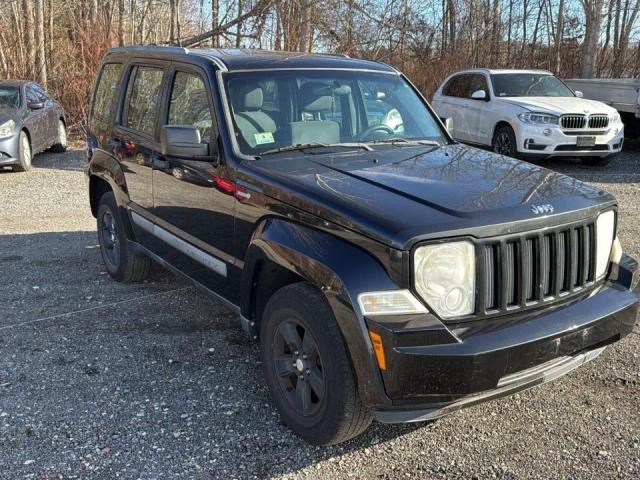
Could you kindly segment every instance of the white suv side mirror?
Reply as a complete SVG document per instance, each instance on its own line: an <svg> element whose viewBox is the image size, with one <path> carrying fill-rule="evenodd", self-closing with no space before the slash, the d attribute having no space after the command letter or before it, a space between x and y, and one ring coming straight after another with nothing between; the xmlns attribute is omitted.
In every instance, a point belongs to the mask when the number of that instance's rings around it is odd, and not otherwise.
<svg viewBox="0 0 640 480"><path fill-rule="evenodd" d="M482 90L477 90L472 93L471 98L475 100L487 100L488 98L487 94L485 90L481 89Z"/></svg>
<svg viewBox="0 0 640 480"><path fill-rule="evenodd" d="M581 91L575 90L577 91L574 91L576 97L579 98L583 98L583 92Z"/></svg>

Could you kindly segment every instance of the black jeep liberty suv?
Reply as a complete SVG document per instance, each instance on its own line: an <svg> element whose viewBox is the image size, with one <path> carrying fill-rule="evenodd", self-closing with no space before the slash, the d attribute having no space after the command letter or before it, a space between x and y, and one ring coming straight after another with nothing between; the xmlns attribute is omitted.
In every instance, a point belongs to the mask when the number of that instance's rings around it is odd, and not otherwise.
<svg viewBox="0 0 640 480"><path fill-rule="evenodd" d="M110 50L103 60L93 95L89 120L87 180L104 264L111 277L122 282L140 281L147 275L151 259L190 279L196 286L237 314L245 331L260 343L265 377L275 405L289 427L309 442L323 444L342 442L361 433L374 418L384 423L431 420L466 406L526 389L560 376L599 355L606 346L632 332L638 309L638 265L623 253L616 236L617 204L613 196L572 178L524 162L455 143L422 96L400 72L388 65L338 56L240 50L188 49L173 47L129 47Z"/></svg>

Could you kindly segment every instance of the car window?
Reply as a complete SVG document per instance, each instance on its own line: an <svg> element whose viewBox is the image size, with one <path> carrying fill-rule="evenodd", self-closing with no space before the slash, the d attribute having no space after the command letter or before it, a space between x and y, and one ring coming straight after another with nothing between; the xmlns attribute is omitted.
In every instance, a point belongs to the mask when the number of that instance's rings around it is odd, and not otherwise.
<svg viewBox="0 0 640 480"><path fill-rule="evenodd" d="M480 90L484 90L487 95L489 93L486 78L483 74L475 74L471 75L470 74L469 89L466 96L471 99L473 92Z"/></svg>
<svg viewBox="0 0 640 480"><path fill-rule="evenodd" d="M100 74L100 78L95 92L92 113L92 120L104 123L108 123L113 117L114 109L116 102L122 69L122 65L113 63L111 64L105 64Z"/></svg>
<svg viewBox="0 0 640 480"><path fill-rule="evenodd" d="M354 142L374 142L378 144L384 141L394 140L446 142L438 123L412 87L399 75L354 71L283 70L269 72L233 72L224 74L226 98L231 114L232 125L240 150L247 155L255 155L276 149L311 143L330 145Z"/></svg>
<svg viewBox="0 0 640 480"><path fill-rule="evenodd" d="M32 84L28 84L25 89L25 93L27 104L28 105L32 103L40 102L39 101L40 99L38 94L34 88Z"/></svg>
<svg viewBox="0 0 640 480"><path fill-rule="evenodd" d="M0 107L12 108L16 108L20 107L20 95L19 88L14 86L0 86Z"/></svg>
<svg viewBox="0 0 640 480"><path fill-rule="evenodd" d="M45 101L49 100L49 97L46 91L38 84L32 84L32 86L38 97L40 101L46 102Z"/></svg>
<svg viewBox="0 0 640 480"><path fill-rule="evenodd" d="M448 96L462 98L468 97L469 88L472 75L466 74L462 74L464 75L459 75L451 79L443 89L443 95Z"/></svg>
<svg viewBox="0 0 640 480"><path fill-rule="evenodd" d="M174 78L169 105L167 125L188 125L197 127L201 135L201 142L206 143L212 141L212 117L205 85L202 79L199 75L182 72L177 72Z"/></svg>
<svg viewBox="0 0 640 480"><path fill-rule="evenodd" d="M146 135L153 136L155 127L164 71L162 69L154 67L136 67L136 68L130 77L125 104L127 105L123 121L124 126L131 129Z"/></svg>

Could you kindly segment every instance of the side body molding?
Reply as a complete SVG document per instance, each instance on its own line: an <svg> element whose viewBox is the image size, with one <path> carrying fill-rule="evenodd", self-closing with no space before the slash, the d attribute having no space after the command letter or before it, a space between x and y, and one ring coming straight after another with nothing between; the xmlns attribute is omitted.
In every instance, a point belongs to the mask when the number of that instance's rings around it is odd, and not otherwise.
<svg viewBox="0 0 640 480"><path fill-rule="evenodd" d="M364 400L372 405L391 403L384 392L381 374L377 368L365 321L357 305L357 295L362 292L376 290L390 290L398 288L377 259L358 247L326 232L275 217L263 221L255 231L246 255L241 284L241 315L252 323L256 320L251 318L252 296L262 260L269 260L294 273L316 286L323 292L334 314L345 341L358 381L360 393Z"/></svg>

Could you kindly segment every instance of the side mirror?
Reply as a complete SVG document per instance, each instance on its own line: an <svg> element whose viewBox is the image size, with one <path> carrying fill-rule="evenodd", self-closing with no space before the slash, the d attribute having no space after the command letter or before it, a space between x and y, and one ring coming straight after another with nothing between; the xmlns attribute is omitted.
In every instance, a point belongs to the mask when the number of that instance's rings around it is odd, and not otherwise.
<svg viewBox="0 0 640 480"><path fill-rule="evenodd" d="M576 97L579 98L583 98L583 92L581 91L575 90L577 91L574 91Z"/></svg>
<svg viewBox="0 0 640 480"><path fill-rule="evenodd" d="M32 102L28 104L28 108L31 110L35 110L42 109L45 107L45 102Z"/></svg>
<svg viewBox="0 0 640 480"><path fill-rule="evenodd" d="M475 100L488 100L488 98L487 94L485 90L481 89L482 90L477 90L472 93L471 98Z"/></svg>
<svg viewBox="0 0 640 480"><path fill-rule="evenodd" d="M448 117L448 118L443 119L447 132L451 135L453 135L453 121L452 117Z"/></svg>
<svg viewBox="0 0 640 480"><path fill-rule="evenodd" d="M163 156L170 156L187 158L200 157L207 157L209 153L209 149L207 144L201 142L201 138L199 130L195 126L179 125L166 125L162 127L161 136L161 152Z"/></svg>

